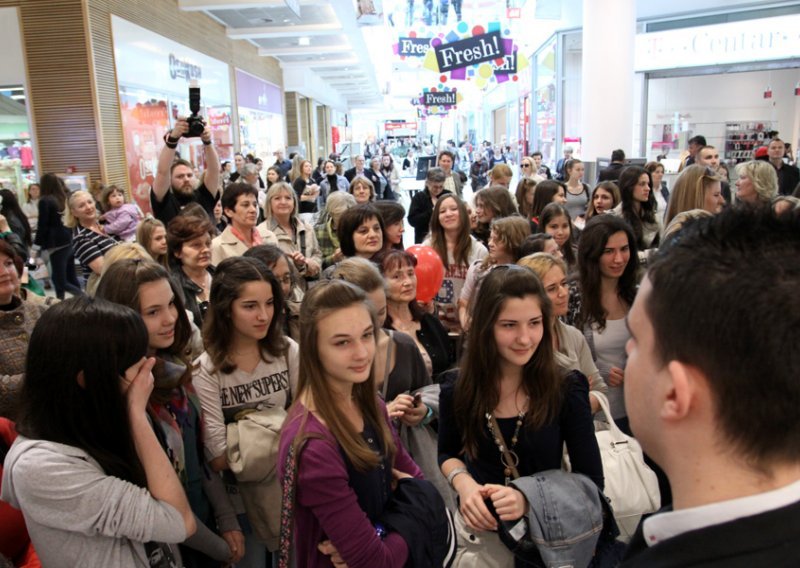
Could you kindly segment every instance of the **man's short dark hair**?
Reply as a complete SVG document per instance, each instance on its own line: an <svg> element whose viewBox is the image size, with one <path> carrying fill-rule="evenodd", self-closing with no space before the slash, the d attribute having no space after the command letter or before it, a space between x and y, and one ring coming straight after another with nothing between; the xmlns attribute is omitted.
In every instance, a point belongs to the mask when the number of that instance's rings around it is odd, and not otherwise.
<svg viewBox="0 0 800 568"><path fill-rule="evenodd" d="M455 162L455 156L452 151L447 150L443 150L439 152L437 159L437 165L442 156L446 156L450 157L451 161Z"/></svg>
<svg viewBox="0 0 800 568"><path fill-rule="evenodd" d="M244 194L253 196L256 200L258 196L258 192L251 184L240 182L236 182L228 185L223 192L221 200L223 209L223 211L227 209L234 210L239 197Z"/></svg>
<svg viewBox="0 0 800 568"><path fill-rule="evenodd" d="M697 135L689 139L688 142L689 145L693 144L698 145L702 147L707 145L707 142L705 137L701 135Z"/></svg>
<svg viewBox="0 0 800 568"><path fill-rule="evenodd" d="M543 157L543 155L541 151L534 151L531 155L532 158L537 156L542 157Z"/></svg>
<svg viewBox="0 0 800 568"><path fill-rule="evenodd" d="M358 227L366 221L375 218L380 223L381 231L385 235L385 226L381 214L375 206L369 203L357 205L346 210L340 217L337 227L337 235L339 239L341 252L347 257L351 257L356 255L356 251L353 236Z"/></svg>
<svg viewBox="0 0 800 568"><path fill-rule="evenodd" d="M800 422L798 418L800 351L796 346L800 319L800 211L775 217L770 208L756 209L729 208L717 215L688 222L669 245L662 250L648 272L653 289L644 307L654 328L655 356L664 364L676 360L700 370L707 378L716 414L717 426L742 459L760 469L779 463L800 462Z"/></svg>
<svg viewBox="0 0 800 568"><path fill-rule="evenodd" d="M625 158L625 154L623 150L621 149L617 149L612 151L611 156L611 162L624 162Z"/></svg>
<svg viewBox="0 0 800 568"><path fill-rule="evenodd" d="M185 166L191 169L195 169L192 163L186 160L182 159L177 159L173 161L170 167L170 176L176 167L181 166Z"/></svg>

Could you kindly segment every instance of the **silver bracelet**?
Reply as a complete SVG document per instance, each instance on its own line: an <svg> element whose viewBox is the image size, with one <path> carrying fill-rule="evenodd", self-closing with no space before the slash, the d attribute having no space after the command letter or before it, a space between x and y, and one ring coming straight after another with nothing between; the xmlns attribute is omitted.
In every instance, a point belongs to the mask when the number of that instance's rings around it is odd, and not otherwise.
<svg viewBox="0 0 800 568"><path fill-rule="evenodd" d="M456 476L463 473L468 473L467 468L463 467L457 467L450 472L447 477L448 485L453 486L453 481Z"/></svg>

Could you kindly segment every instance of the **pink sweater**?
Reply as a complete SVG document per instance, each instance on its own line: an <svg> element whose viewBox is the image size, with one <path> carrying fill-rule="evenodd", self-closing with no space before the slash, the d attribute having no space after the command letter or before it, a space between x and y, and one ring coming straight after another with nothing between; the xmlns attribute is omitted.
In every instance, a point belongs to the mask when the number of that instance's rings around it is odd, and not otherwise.
<svg viewBox="0 0 800 568"><path fill-rule="evenodd" d="M382 541L376 534L376 530L358 503L356 494L350 486L347 469L340 446L329 431L319 420L309 413L304 429L306 433L322 435L325 439L309 439L302 450L298 469L296 495L294 540L297 565L312 568L333 566L329 557L319 552L316 545L328 538L350 568L399 568L405 565L408 557L408 546L398 533L389 533ZM281 479L289 446L296 436L306 408L299 403L293 407L281 433L279 466ZM422 473L403 446L396 431L391 428L397 449L393 468L421 479ZM381 401L381 408L388 423L389 418Z"/></svg>

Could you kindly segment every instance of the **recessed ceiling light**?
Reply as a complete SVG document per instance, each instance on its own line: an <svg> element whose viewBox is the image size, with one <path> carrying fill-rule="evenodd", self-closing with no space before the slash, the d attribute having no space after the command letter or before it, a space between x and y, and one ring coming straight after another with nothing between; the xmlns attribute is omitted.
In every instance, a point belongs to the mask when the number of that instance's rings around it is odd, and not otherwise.
<svg viewBox="0 0 800 568"><path fill-rule="evenodd" d="M309 46L310 44L310 38L308 37L302 37L298 38L298 45L301 46Z"/></svg>

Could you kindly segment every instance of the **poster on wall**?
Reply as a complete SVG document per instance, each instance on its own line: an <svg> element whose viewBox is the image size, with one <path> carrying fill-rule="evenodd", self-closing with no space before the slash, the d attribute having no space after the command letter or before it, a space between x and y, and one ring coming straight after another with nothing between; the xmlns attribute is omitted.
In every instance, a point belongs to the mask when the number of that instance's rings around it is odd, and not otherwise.
<svg viewBox="0 0 800 568"><path fill-rule="evenodd" d="M142 103L139 96L120 94L120 108L122 120L131 197L144 212L150 212L149 192L156 174L158 154L163 143L163 136L169 127L168 101L154 98Z"/></svg>

